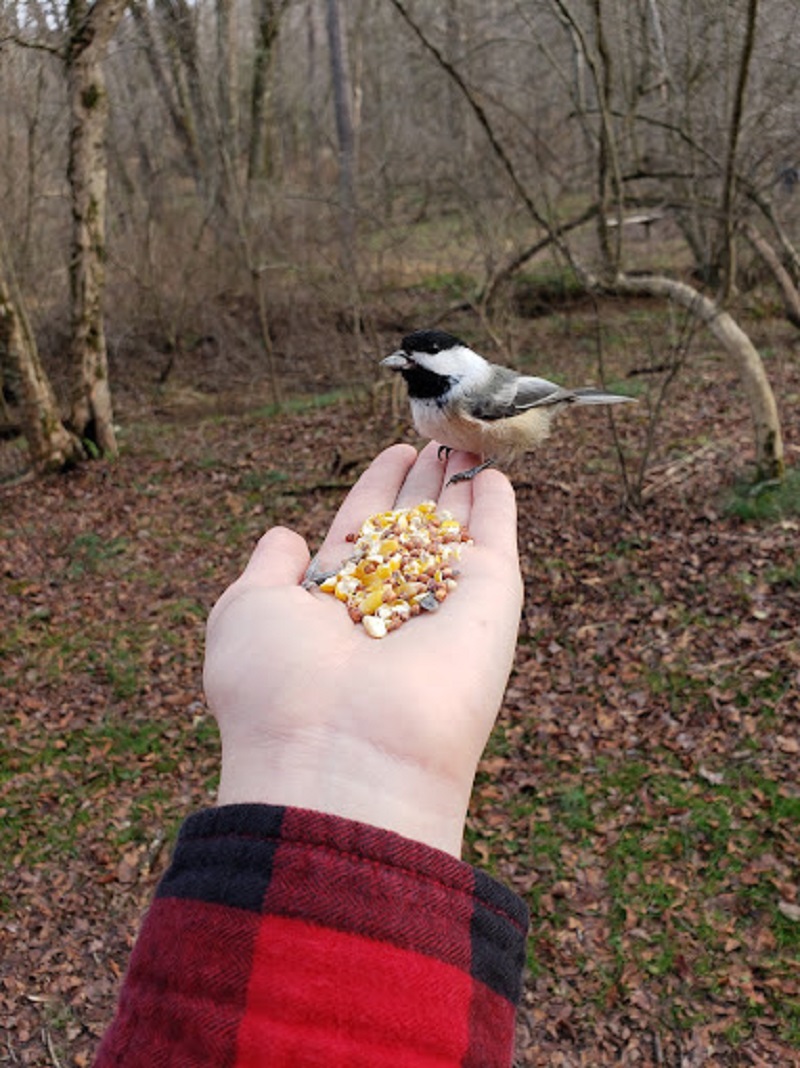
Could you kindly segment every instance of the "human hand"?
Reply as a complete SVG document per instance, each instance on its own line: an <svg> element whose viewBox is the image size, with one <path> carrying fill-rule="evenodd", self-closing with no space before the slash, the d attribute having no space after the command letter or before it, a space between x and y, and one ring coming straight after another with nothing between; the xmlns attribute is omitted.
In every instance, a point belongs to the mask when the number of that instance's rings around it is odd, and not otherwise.
<svg viewBox="0 0 800 1068"><path fill-rule="evenodd" d="M435 444L428 444L418 457L411 445L394 445L378 456L346 497L317 555L319 569L335 568L353 552L345 536L356 531L370 514L431 500L468 527L474 543L462 549L458 589L432 614L422 614L381 640L371 639L334 597L300 586L310 558L301 536L283 527L273 527L260 540L243 574L223 594L209 617L204 678L208 702L219 724L222 740L222 767L218 804L256 802L315 809L378 826L460 855L463 826L475 770L500 705L515 647L521 602L521 583L516 542L516 512L513 488L502 473L487 469L470 482L445 485L451 475L470 466L470 456L454 452L446 466L437 460Z"/></svg>

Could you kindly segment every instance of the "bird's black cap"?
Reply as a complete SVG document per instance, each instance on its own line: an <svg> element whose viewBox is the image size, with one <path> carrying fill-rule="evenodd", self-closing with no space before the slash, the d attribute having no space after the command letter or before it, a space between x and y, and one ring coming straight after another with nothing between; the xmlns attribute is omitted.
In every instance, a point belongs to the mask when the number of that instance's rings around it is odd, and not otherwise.
<svg viewBox="0 0 800 1068"><path fill-rule="evenodd" d="M432 329L433 330L419 330L405 336L402 340L401 347L402 351L407 353L418 352L432 355L445 350L464 344L460 339L444 331Z"/></svg>

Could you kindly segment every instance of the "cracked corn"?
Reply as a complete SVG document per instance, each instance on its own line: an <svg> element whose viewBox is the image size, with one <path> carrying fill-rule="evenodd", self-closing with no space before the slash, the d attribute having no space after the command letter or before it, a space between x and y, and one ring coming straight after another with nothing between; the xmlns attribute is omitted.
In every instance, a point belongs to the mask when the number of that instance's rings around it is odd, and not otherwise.
<svg viewBox="0 0 800 1068"><path fill-rule="evenodd" d="M433 502L426 501L414 507L382 512L367 518L357 535L349 536L354 543L354 553L336 573L326 578L318 587L344 603L353 622L362 625L370 637L381 638L420 612L435 610L457 586L457 571L452 565L459 557L462 545L471 541L466 530L447 512L437 513Z"/></svg>

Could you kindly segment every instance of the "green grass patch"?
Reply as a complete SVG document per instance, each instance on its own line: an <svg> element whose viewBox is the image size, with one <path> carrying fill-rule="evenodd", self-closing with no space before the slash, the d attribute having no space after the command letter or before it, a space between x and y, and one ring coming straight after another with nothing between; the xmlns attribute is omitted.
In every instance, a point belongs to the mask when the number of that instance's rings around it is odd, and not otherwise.
<svg viewBox="0 0 800 1068"><path fill-rule="evenodd" d="M763 522L775 522L785 518L800 515L800 468L789 468L783 479L757 483L738 482L730 492L724 502L725 513L746 521Z"/></svg>
<svg viewBox="0 0 800 1068"><path fill-rule="evenodd" d="M89 531L78 535L71 541L67 548L68 563L67 574L70 579L77 579L85 576L117 570L117 561L126 554L128 547L128 539L120 537L106 538L95 532Z"/></svg>
<svg viewBox="0 0 800 1068"><path fill-rule="evenodd" d="M764 574L765 581L773 588L789 588L793 590L800 589L800 559L784 566L776 566L767 568Z"/></svg>
<svg viewBox="0 0 800 1068"><path fill-rule="evenodd" d="M115 846L147 841L165 814L171 825L185 815L182 803L175 798L174 780L186 760L217 764L218 738L214 721L204 718L197 724L181 718L154 721L114 719L90 727L38 735L29 743L14 746L0 770L0 870L13 866L31 867L45 861L67 863L88 845L88 832L101 835L105 844Z"/></svg>
<svg viewBox="0 0 800 1068"><path fill-rule="evenodd" d="M260 407L254 410L252 414L255 418L271 419L283 414L296 414L311 410L329 407L353 398L355 394L353 388L347 387L310 395L289 397L281 401L279 405L272 403Z"/></svg>
<svg viewBox="0 0 800 1068"><path fill-rule="evenodd" d="M286 486L291 477L284 471L266 469L268 470L252 470L243 474L239 481L239 489L251 496L260 497L276 487Z"/></svg>
<svg viewBox="0 0 800 1068"><path fill-rule="evenodd" d="M536 784L515 792L506 803L508 818L498 838L478 820L471 833L480 846L472 859L482 864L488 854L502 857L530 875L531 885L526 894L533 921L527 964L534 978L558 971L560 947L569 947L568 962L585 976L587 999L600 1007L644 986L664 992L662 1011L667 1026L683 1029L697 1024L697 1012L665 992L693 990L700 1005L706 993L737 1005L736 1029L750 1035L768 1002L787 1042L798 1042L800 1011L792 998L777 998L761 980L792 976L800 959L800 924L780 910L780 871L773 860L782 843L800 834L800 795L747 762L691 773L669 750L646 759L600 758L591 770L538 762ZM592 929L604 934L589 953L571 933ZM757 978L732 987L728 977L738 961ZM585 867L602 894L581 898ZM508 741L504 733L493 745L493 756L504 755ZM491 786L491 775L480 781Z"/></svg>
<svg viewBox="0 0 800 1068"><path fill-rule="evenodd" d="M425 291L438 295L442 295L454 300L463 299L474 293L475 289L475 280L467 273L460 271L446 271L427 275L419 281L419 287Z"/></svg>

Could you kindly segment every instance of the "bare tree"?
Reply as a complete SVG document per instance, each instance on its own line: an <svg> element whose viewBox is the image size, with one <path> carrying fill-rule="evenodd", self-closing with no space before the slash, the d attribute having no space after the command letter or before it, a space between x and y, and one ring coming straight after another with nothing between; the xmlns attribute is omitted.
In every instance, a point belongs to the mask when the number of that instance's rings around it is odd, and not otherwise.
<svg viewBox="0 0 800 1068"><path fill-rule="evenodd" d="M746 92L755 41L758 6L758 0L747 0L746 24L731 113L726 150L726 159L720 210L722 279L722 301L729 300L735 284L736 264L734 239L736 227L735 209L737 188L737 153L741 134Z"/></svg>
<svg viewBox="0 0 800 1068"><path fill-rule="evenodd" d="M65 57L70 115L69 155L68 171L73 219L70 266L71 310L70 352L73 378L73 390L69 424L79 436L91 440L102 455L115 455L117 448L114 426L103 313L105 270L107 158L105 140L109 113L103 65L108 45L124 10L124 0L70 0L67 8L68 34Z"/></svg>
<svg viewBox="0 0 800 1068"><path fill-rule="evenodd" d="M248 151L248 180L252 180L269 174L272 166L272 156L269 146L269 97L275 45L279 31L281 19L288 6L289 0L255 0L255 21L253 70L250 94L250 135Z"/></svg>
<svg viewBox="0 0 800 1068"><path fill-rule="evenodd" d="M355 217L356 205L355 182L355 137L353 121L350 79L347 63L346 40L342 26L339 0L326 0L326 21L329 46L339 160L339 206L342 241L342 266L349 278L355 272Z"/></svg>
<svg viewBox="0 0 800 1068"><path fill-rule="evenodd" d="M36 343L23 302L14 282L13 274L6 250L0 237L0 364L19 399L22 430L26 438L34 467L40 471L56 471L64 469L85 458L85 454L79 439L63 425L54 391L42 366Z"/></svg>

